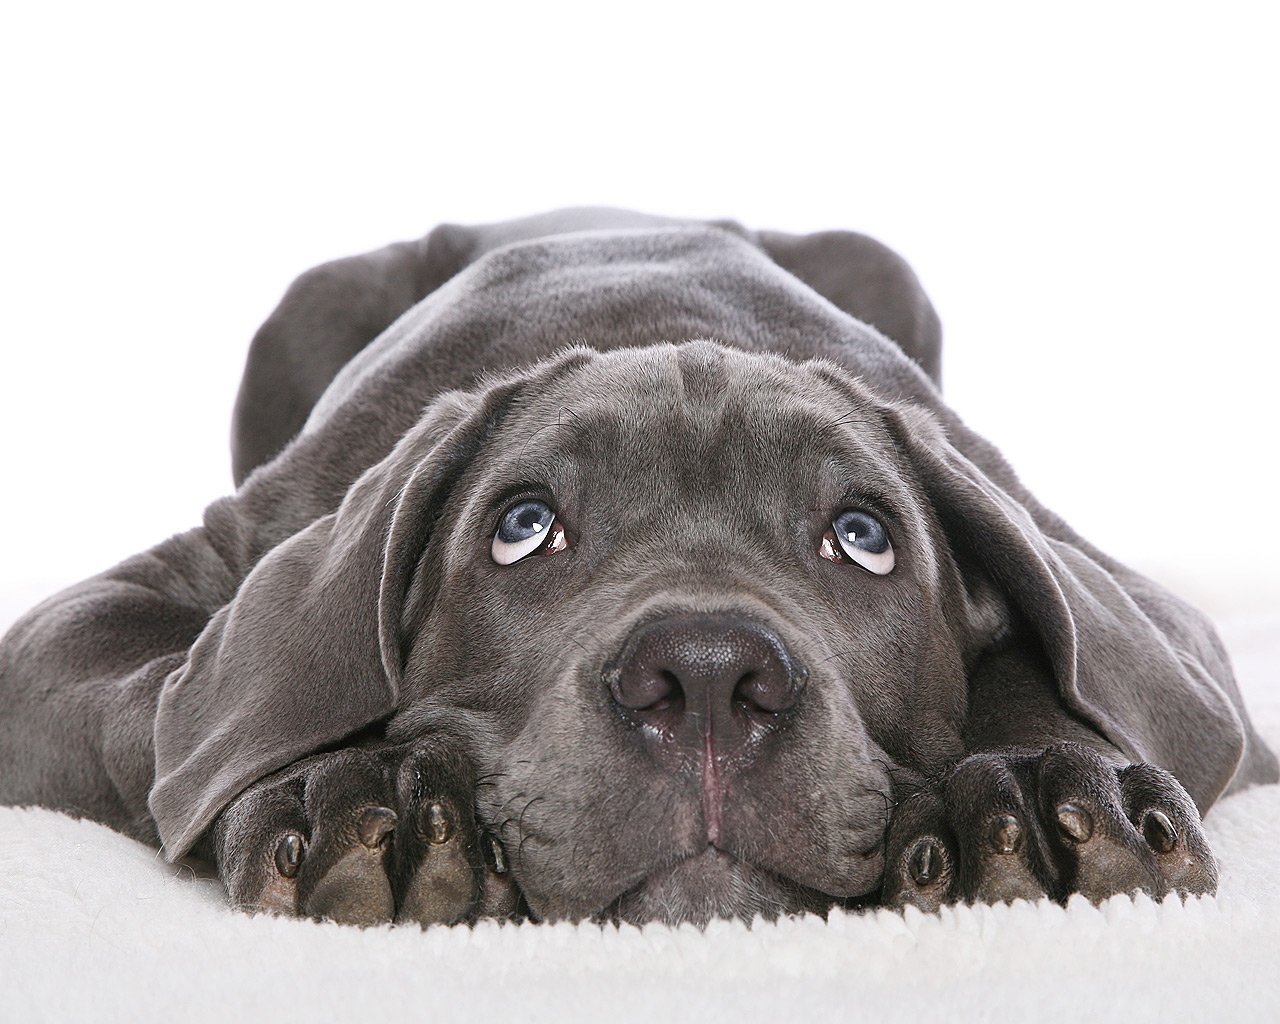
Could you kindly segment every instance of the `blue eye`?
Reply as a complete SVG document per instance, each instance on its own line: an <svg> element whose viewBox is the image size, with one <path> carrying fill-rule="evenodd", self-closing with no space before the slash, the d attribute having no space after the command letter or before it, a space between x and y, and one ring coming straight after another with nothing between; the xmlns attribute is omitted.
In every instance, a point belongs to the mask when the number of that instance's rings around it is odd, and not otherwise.
<svg viewBox="0 0 1280 1024"><path fill-rule="evenodd" d="M838 538L844 546L852 546L860 550L874 554L883 553L889 546L888 536L882 524L867 513L859 511L846 511L839 515L832 524Z"/></svg>
<svg viewBox="0 0 1280 1024"><path fill-rule="evenodd" d="M886 575L894 568L895 560L894 552L885 527L873 516L861 510L846 510L838 515L832 522L831 530L824 536L820 554L831 561L851 560L876 575Z"/></svg>
<svg viewBox="0 0 1280 1024"><path fill-rule="evenodd" d="M557 523L555 513L545 502L535 499L526 499L509 508L502 516L491 546L492 559L499 565L509 565L537 551L551 554L566 548L563 528Z"/></svg>
<svg viewBox="0 0 1280 1024"><path fill-rule="evenodd" d="M521 502L506 512L500 523L497 535L502 542L509 544L516 544L540 535L545 538L544 531L548 529L554 521L555 516L551 509L543 502L535 500Z"/></svg>

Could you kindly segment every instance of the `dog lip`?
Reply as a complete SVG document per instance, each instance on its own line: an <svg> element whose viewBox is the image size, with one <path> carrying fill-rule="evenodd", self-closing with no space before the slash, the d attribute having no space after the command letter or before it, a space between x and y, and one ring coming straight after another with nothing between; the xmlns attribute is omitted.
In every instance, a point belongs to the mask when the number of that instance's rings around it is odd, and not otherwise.
<svg viewBox="0 0 1280 1024"><path fill-rule="evenodd" d="M689 864L704 860L718 869L727 870L740 863L752 868L753 866L714 844L709 843L697 851L657 865L645 872L635 881L593 914L587 915L593 920L604 922L621 923L621 905L630 897L636 896L650 883L662 879Z"/></svg>
<svg viewBox="0 0 1280 1024"><path fill-rule="evenodd" d="M656 865L642 875L595 911L582 914L581 919L603 924L624 924L623 907L629 899L640 895L647 885L661 881L674 872L695 862L703 861L708 871L728 871L739 865L768 878L775 884L788 891L808 893L826 904L825 910L818 911L812 906L796 909L794 913L820 912L854 903L867 897L878 890L880 883L879 876L860 893L837 895L804 884L784 873L761 867L723 847L709 842L697 851ZM859 855L869 859L882 851L884 843L878 842L865 852L857 851Z"/></svg>

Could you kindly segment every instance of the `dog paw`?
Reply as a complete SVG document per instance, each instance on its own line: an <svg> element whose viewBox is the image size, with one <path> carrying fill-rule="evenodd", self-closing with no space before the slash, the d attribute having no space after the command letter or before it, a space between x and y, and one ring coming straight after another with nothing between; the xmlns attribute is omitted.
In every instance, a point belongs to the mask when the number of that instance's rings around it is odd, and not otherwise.
<svg viewBox="0 0 1280 1024"><path fill-rule="evenodd" d="M981 753L960 761L939 782L901 796L888 831L882 903L896 907L913 905L930 912L949 902L1000 902L1047 895L1060 902L1077 892L1096 903L1114 894L1145 892L1157 899L1169 892L1209 895L1217 890L1217 870L1194 803L1170 772L1150 765L1115 766L1091 749L1065 742L1038 753Z"/></svg>
<svg viewBox="0 0 1280 1024"><path fill-rule="evenodd" d="M480 831L473 814L475 776L467 760L440 740L432 740L405 747L342 750L310 757L254 784L227 807L210 833L212 852L232 903L243 910L309 917L359 925L411 920L421 924L454 923L479 917L507 917L514 913L518 899L500 843Z"/></svg>

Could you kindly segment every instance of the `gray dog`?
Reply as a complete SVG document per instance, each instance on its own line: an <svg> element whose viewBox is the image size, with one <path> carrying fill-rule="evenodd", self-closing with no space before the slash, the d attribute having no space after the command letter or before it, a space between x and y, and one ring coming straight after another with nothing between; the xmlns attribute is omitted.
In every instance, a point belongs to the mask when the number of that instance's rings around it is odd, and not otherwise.
<svg viewBox="0 0 1280 1024"><path fill-rule="evenodd" d="M965 427L940 399L938 321L910 269L892 252L856 233L793 235L584 209L484 228L441 227L425 238L305 273L255 338L234 417L235 494L209 505L201 525L45 602L15 626L0 646L0 801L62 807L163 847L170 859L193 853L214 861L237 906L353 922L466 920L479 916L694 922L876 903L934 908L947 901L1214 891L1217 873L1199 818L1222 793L1277 778L1276 760L1254 733L1220 641L1203 616L1086 543L1029 495L996 450Z"/></svg>

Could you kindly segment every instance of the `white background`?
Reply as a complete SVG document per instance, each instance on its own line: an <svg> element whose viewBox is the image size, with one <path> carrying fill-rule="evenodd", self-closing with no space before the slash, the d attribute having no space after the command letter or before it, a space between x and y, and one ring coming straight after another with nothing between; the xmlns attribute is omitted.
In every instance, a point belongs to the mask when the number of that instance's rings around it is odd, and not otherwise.
<svg viewBox="0 0 1280 1024"><path fill-rule="evenodd" d="M733 217L753 227L863 229L895 247L915 265L944 319L946 392L964 417L1003 448L1036 492L1092 539L1225 615L1254 610L1280 598L1275 471L1280 71L1266 4L926 5L880 1L869 5L527 4L29 4L0 16L2 359L0 363L0 592L23 605L196 523L204 503L230 489L227 424L247 342L294 275L317 262L421 234L438 222L495 220L568 204L605 203L670 214Z"/></svg>

